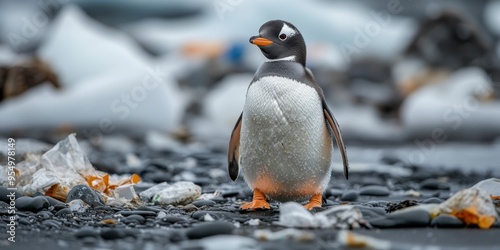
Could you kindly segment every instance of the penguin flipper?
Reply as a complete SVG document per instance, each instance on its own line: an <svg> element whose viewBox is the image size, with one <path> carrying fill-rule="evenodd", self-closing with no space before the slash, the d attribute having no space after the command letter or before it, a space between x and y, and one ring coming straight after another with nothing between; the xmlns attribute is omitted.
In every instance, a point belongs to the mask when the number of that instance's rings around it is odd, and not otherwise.
<svg viewBox="0 0 500 250"><path fill-rule="evenodd" d="M238 164L239 158L240 135L242 122L242 114L241 114L237 121L233 130L231 136L229 143L228 156L228 171L230 178L234 181L236 180L239 174L239 162Z"/></svg>
<svg viewBox="0 0 500 250"><path fill-rule="evenodd" d="M346 150L341 134L340 127L338 123L333 115L329 109L325 101L323 100L322 99L322 103L324 115L328 125L330 126L330 128L333 133L340 151L342 157L344 170L344 174L346 179L348 179L349 174L348 173L349 168L348 164L348 160Z"/></svg>

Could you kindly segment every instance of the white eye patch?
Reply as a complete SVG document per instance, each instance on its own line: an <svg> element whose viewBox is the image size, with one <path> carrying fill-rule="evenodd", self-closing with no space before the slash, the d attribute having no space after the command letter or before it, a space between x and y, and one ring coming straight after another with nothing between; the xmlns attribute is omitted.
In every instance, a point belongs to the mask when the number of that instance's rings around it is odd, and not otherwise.
<svg viewBox="0 0 500 250"><path fill-rule="evenodd" d="M285 40L290 37L294 36L297 32L298 31L296 31L290 27L285 23L284 24L279 34L279 39L281 40Z"/></svg>

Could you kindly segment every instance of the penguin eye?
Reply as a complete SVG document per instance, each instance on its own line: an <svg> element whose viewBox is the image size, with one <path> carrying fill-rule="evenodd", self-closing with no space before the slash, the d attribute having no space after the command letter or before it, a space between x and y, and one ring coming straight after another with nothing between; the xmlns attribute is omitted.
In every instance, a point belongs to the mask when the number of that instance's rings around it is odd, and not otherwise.
<svg viewBox="0 0 500 250"><path fill-rule="evenodd" d="M279 35L279 39L283 41L287 39L287 35L283 33Z"/></svg>

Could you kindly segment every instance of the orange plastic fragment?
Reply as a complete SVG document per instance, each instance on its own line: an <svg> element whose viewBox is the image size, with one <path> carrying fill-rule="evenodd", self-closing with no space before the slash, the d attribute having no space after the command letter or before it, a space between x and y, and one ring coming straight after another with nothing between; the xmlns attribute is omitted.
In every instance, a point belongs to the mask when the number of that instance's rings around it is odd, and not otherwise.
<svg viewBox="0 0 500 250"><path fill-rule="evenodd" d="M500 196L494 196L490 194L491 199L494 200L500 200Z"/></svg>
<svg viewBox="0 0 500 250"><path fill-rule="evenodd" d="M54 184L46 191L44 195L47 196L51 197L64 202L66 201L66 198L69 191L67 187L63 186L61 186L58 184Z"/></svg>
<svg viewBox="0 0 500 250"><path fill-rule="evenodd" d="M353 233L349 232L347 232L347 246L352 247L359 248L363 248L367 247L367 242L363 240L358 239Z"/></svg>
<svg viewBox="0 0 500 250"><path fill-rule="evenodd" d="M451 214L453 215L464 222L465 224L470 225L477 225L482 229L487 229L491 227L494 223L495 221L495 216L479 215L479 214L476 207L472 206L470 206L465 209L460 211L452 211Z"/></svg>

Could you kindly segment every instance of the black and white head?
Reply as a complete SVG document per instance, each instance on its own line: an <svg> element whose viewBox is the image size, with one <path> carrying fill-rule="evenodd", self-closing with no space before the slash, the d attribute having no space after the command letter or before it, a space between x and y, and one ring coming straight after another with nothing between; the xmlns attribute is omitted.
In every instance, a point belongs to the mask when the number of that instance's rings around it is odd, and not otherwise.
<svg viewBox="0 0 500 250"><path fill-rule="evenodd" d="M295 26L288 22L280 20L273 20L267 22L260 27L258 36L254 36L250 38L250 43L257 45L261 50L265 57L270 60L285 60L298 62L305 66L306 56L306 49L305 42L301 34Z"/></svg>

